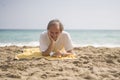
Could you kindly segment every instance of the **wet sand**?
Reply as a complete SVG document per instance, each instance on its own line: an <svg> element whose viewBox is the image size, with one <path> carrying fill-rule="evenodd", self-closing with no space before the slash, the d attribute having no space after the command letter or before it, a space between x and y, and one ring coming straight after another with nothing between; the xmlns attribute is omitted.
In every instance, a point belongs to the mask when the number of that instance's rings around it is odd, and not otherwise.
<svg viewBox="0 0 120 80"><path fill-rule="evenodd" d="M24 48L29 48L25 46L24 47L12 46L5 47L0 47L0 80L120 80L120 47L113 48L101 47L95 47L91 46L83 47L78 47L74 48L74 51L77 55L77 59L63 60L48 60L44 58L41 58L29 60L22 59L24 60L14 60L14 58L15 54L20 53L22 53Z"/></svg>

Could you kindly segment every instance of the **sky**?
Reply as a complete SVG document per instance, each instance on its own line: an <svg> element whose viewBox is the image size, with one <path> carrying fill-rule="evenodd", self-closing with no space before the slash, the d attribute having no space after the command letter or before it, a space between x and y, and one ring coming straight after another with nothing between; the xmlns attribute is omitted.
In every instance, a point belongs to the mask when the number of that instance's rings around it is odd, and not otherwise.
<svg viewBox="0 0 120 80"><path fill-rule="evenodd" d="M120 0L0 0L0 29L46 29L48 22L53 19L59 19L63 24L66 30L67 29L119 29L120 31Z"/></svg>

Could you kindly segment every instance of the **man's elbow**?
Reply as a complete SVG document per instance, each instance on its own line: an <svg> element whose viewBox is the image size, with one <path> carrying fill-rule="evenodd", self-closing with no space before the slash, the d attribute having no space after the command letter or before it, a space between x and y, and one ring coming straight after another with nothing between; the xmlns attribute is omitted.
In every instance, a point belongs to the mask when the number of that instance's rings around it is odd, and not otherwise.
<svg viewBox="0 0 120 80"><path fill-rule="evenodd" d="M73 50L69 50L66 52L71 53L73 52Z"/></svg>
<svg viewBox="0 0 120 80"><path fill-rule="evenodd" d="M51 56L47 53L46 53L42 52L42 56Z"/></svg>

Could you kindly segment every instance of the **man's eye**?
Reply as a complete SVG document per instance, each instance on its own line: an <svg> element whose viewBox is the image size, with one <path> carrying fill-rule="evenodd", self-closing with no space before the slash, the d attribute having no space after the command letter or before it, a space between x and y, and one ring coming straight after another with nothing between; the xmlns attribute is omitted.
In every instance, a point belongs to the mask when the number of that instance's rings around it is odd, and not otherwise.
<svg viewBox="0 0 120 80"><path fill-rule="evenodd" d="M50 33L53 34L53 32Z"/></svg>

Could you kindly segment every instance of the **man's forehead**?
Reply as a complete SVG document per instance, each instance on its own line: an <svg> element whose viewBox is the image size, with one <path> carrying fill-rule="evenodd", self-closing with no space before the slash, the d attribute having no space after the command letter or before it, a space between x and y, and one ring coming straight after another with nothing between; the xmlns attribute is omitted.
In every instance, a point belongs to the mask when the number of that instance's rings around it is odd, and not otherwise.
<svg viewBox="0 0 120 80"><path fill-rule="evenodd" d="M55 22L51 23L51 25L49 26L59 25L59 22Z"/></svg>

